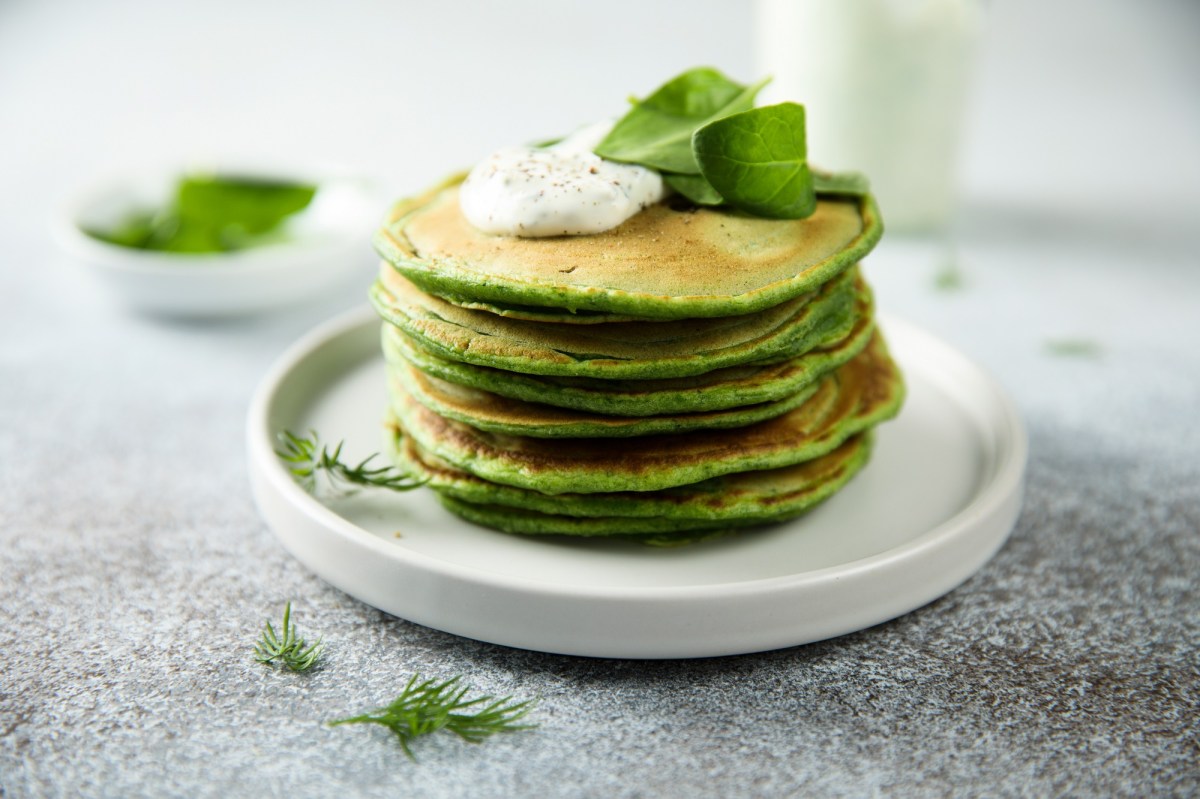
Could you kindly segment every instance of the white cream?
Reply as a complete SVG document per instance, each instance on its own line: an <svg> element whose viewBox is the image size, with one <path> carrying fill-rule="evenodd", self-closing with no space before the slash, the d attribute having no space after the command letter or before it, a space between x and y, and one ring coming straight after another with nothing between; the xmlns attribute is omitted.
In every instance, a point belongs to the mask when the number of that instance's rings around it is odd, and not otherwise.
<svg viewBox="0 0 1200 799"><path fill-rule="evenodd" d="M612 127L612 122L601 122L581 130L549 148L513 147L497 150L472 170L460 189L460 204L465 217L473 226L489 234L531 237L593 234L613 229L646 207L661 200L667 194L661 175L653 170L604 160L592 152Z"/></svg>

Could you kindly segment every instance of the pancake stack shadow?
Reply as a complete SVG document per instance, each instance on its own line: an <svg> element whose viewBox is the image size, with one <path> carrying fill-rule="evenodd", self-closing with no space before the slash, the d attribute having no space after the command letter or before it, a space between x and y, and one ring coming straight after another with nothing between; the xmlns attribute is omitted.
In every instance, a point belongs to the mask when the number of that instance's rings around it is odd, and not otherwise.
<svg viewBox="0 0 1200 799"><path fill-rule="evenodd" d="M879 238L881 226L871 197L824 197L810 219L778 221L663 203L644 211L615 230L590 236L531 239L489 236L470 228L458 210L456 180L397 206L375 239L384 261L370 297L384 322L381 341L388 365L390 454L399 466L426 480L448 510L472 522L510 533L624 537L665 545L797 517L844 486L869 461L872 428L899 412L904 384L875 325L871 293L857 265Z"/></svg>

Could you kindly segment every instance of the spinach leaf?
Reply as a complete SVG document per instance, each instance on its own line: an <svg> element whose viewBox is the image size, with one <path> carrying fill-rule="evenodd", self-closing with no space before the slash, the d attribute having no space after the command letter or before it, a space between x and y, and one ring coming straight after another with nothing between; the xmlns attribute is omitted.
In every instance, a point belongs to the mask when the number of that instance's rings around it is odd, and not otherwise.
<svg viewBox="0 0 1200 799"><path fill-rule="evenodd" d="M692 135L696 129L716 119L750 109L757 94L767 81L748 86L737 84L713 68L696 68L683 73L669 81L643 100L636 103L595 149L596 155L616 161L640 164L660 171L694 175L701 172L692 150Z"/></svg>
<svg viewBox="0 0 1200 799"><path fill-rule="evenodd" d="M818 194L832 195L861 196L869 193L869 182L866 176L858 172L828 172L812 169L815 190Z"/></svg>
<svg viewBox="0 0 1200 799"><path fill-rule="evenodd" d="M171 204L156 211L136 211L111 230L85 230L89 235L107 242L132 248L181 253L210 253L230 251L269 243L279 238L278 229L285 219L309 206L317 190L315 186L266 179L221 176L193 175L180 178Z"/></svg>
<svg viewBox="0 0 1200 799"><path fill-rule="evenodd" d="M719 205L723 202L723 198L709 183L702 175L687 175L675 173L667 173L662 176L665 183L675 191L697 205Z"/></svg>
<svg viewBox="0 0 1200 799"><path fill-rule="evenodd" d="M266 179L193 175L183 179L177 188L176 209L183 223L219 228L236 228L248 234L261 234L272 230L287 217L307 207L315 194L316 188L312 186Z"/></svg>
<svg viewBox="0 0 1200 799"><path fill-rule="evenodd" d="M161 226L156 214L148 211L137 211L124 218L116 227L109 229L100 229L88 228L84 231L94 238L116 245L132 248L146 249L150 247L156 233Z"/></svg>
<svg viewBox="0 0 1200 799"><path fill-rule="evenodd" d="M783 103L746 111L711 122L696 131L692 140L692 146L702 175L730 206L763 217L797 219L810 216L817 206L813 177L807 162L804 107L795 103Z"/></svg>

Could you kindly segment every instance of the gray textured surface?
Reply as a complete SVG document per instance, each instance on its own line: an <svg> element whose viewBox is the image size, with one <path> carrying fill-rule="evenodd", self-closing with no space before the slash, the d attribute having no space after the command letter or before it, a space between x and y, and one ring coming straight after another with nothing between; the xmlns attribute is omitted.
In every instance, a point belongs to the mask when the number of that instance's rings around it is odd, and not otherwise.
<svg viewBox="0 0 1200 799"><path fill-rule="evenodd" d="M68 270L43 232L53 195L75 181L74 169L108 161L125 136L150 147L136 113L95 115L88 133L45 138L96 78L61 59L70 48L91 48L99 76L131 40L115 26L95 44L86 14L69 24L37 5L0 8L0 261L0 792L2 796L810 796L1195 796L1200 789L1200 426L1200 283L1196 155L1148 146L1145 178L1122 172L1120 186L1153 187L1161 205L1111 202L1069 146L1037 163L1059 170L1031 177L1037 191L1014 191L998 141L1014 145L1008 164L1036 142L1020 130L982 136L959 245L962 289L935 290L936 256L926 247L888 241L869 267L883 307L933 330L993 371L1011 391L1031 427L1027 504L1009 544L960 590L899 620L829 642L764 654L688 662L623 662L549 656L475 643L385 616L320 583L282 550L255 514L246 479L241 433L250 392L272 359L303 330L362 297L356 286L294 312L224 325L163 323L124 315ZM411 764L381 729L325 727L322 721L384 703L416 671L443 678L463 672L482 691L540 697L535 730L473 747L446 736L421 741ZM1035 91L1075 80L1025 64L1025 49L1012 45L986 60L980 121L997 123L1022 99L1032 111L1053 107L1053 97ZM301 631L326 637L325 666L310 675L275 674L249 659L256 630L291 598ZM1195 142L1199 118L1170 81L1137 84L1137 98L1159 97L1162 127L1140 133ZM414 186L465 146L424 134L431 156L402 177ZM1162 54L1194 14L1155 4ZM315 20L352 53L376 26ZM1100 32L1142 31L1113 3L1087 23ZM1073 123L1046 115L1048 135L1093 153L1111 140L1067 137ZM196 120L164 94L161 124L183 137ZM332 145L349 132L331 122L285 152ZM1017 3L1045 37L1074 19ZM1081 120L1109 106L1093 81L1080 83ZM1080 338L1098 347L1087 357L1055 355L1046 342ZM464 149L486 146L496 131L482 131ZM998 32L1012 34L1013 16L998 15ZM285 106L265 126L289 122ZM349 143L370 152L370 137Z"/></svg>

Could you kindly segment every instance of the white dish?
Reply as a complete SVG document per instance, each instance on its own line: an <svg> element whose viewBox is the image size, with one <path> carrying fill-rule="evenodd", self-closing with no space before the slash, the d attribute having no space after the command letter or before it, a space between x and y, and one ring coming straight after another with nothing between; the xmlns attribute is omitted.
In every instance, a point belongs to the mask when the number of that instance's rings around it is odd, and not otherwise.
<svg viewBox="0 0 1200 799"><path fill-rule="evenodd" d="M122 304L140 312L169 316L204 317L245 314L293 304L309 298L342 281L365 278L366 272L354 268L356 263L370 264L371 224L380 213L376 191L368 180L328 168L242 166L222 161L204 168L214 172L294 180L319 186L311 206L288 222L289 241L227 253L183 254L139 250L112 244L86 234L84 228L112 228L131 213L165 205L179 176L197 167L172 166L97 182L83 190L53 222L53 232L61 247L97 282Z"/></svg>
<svg viewBox="0 0 1200 799"><path fill-rule="evenodd" d="M273 452L281 430L315 430L332 443L345 438L347 455L354 460L379 450L382 440L380 421L385 404L384 364L378 352L378 322L370 312L359 312L322 325L285 353L259 386L247 420L250 473L259 510L284 545L317 575L361 601L411 621L474 639L539 651L600 657L665 658L715 656L768 650L815 641L862 629L906 613L950 591L982 566L1007 538L1019 511L1027 447L1024 429L1010 401L990 377L953 349L909 324L893 319L880 320L894 355L905 372L910 394L900 417L880 428L872 463L840 493L804 517L789 523L686 547L661 549L610 541L567 541L512 536L467 524L443 510L429 490L395 494L373 490L323 504L298 487Z"/></svg>

